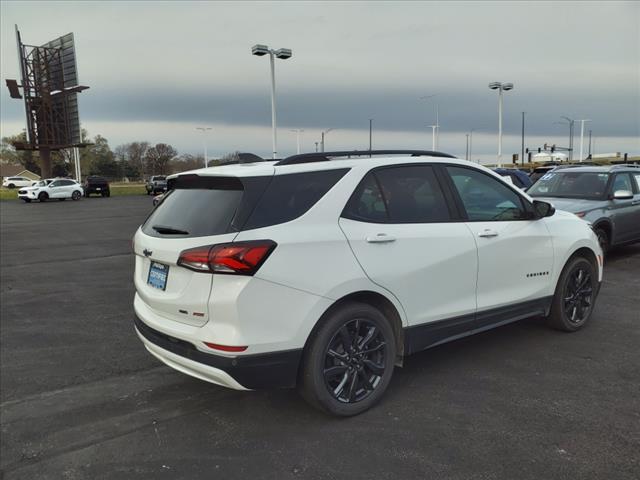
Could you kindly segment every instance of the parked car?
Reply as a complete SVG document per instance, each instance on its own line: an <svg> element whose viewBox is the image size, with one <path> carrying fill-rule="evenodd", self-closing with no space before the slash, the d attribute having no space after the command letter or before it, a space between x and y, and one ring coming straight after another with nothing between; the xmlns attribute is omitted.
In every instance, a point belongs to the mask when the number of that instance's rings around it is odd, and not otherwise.
<svg viewBox="0 0 640 480"><path fill-rule="evenodd" d="M364 152L341 152L296 155L283 160L207 168L170 176L171 190L134 235L135 273L134 325L141 340L150 353L176 370L213 383L238 390L296 386L311 404L331 414L345 416L359 414L376 403L387 389L395 366L401 366L405 356L445 342L528 317L545 316L552 327L566 331L580 330L591 317L602 277L602 250L590 225L572 214L555 210L549 203L535 200L485 167L437 152Z"/></svg>
<svg viewBox="0 0 640 480"><path fill-rule="evenodd" d="M164 194L157 195L153 197L152 203L155 208L162 200L164 198L166 194L162 193Z"/></svg>
<svg viewBox="0 0 640 480"><path fill-rule="evenodd" d="M21 188L18 192L18 198L28 203L34 200L38 200L44 202L50 199L56 199L63 201L68 198L78 201L83 194L83 189L81 185L74 180L70 179L60 179L54 179L47 184L47 180L39 182L34 186Z"/></svg>
<svg viewBox="0 0 640 480"><path fill-rule="evenodd" d="M146 187L147 195L154 195L158 193L164 193L167 189L167 176L152 176L148 181L145 186Z"/></svg>
<svg viewBox="0 0 640 480"><path fill-rule="evenodd" d="M615 165L596 167L595 166L556 170L548 173L527 191L532 197L552 203L556 208L570 212L592 224L600 241L602 248L605 252L614 246L632 243L640 241L640 166Z"/></svg>
<svg viewBox="0 0 640 480"><path fill-rule="evenodd" d="M18 187L23 187L30 186L34 180L26 177L15 176L11 177L5 177L2 183L2 186L12 189Z"/></svg>
<svg viewBox="0 0 640 480"><path fill-rule="evenodd" d="M108 181L104 177L96 176L88 176L85 181L83 186L84 192L85 197L89 197L93 193L98 194L104 197L110 197L110 187Z"/></svg>
<svg viewBox="0 0 640 480"><path fill-rule="evenodd" d="M495 168L494 171L500 175L504 177L509 177L512 184L521 189L525 190L530 187L533 183L529 176L524 172L520 170L516 169L506 168Z"/></svg>

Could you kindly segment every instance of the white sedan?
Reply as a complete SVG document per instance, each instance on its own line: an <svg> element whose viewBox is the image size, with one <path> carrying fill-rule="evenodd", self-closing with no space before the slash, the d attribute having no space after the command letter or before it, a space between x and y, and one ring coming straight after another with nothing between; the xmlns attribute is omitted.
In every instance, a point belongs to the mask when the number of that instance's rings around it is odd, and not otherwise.
<svg viewBox="0 0 640 480"><path fill-rule="evenodd" d="M57 199L61 201L70 198L73 200L78 200L84 195L83 187L75 181L70 179L55 179L52 181L48 179L36 183L33 187L21 188L18 192L18 198L28 203L34 200L38 200L42 202L52 199Z"/></svg>

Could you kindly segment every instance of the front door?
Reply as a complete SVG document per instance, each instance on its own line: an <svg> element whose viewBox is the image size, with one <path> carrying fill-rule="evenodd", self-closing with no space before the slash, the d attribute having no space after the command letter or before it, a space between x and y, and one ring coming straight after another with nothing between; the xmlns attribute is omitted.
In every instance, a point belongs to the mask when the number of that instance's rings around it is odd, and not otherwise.
<svg viewBox="0 0 640 480"><path fill-rule="evenodd" d="M553 277L554 262L553 245L544 219L531 219L531 209L525 204L526 200L503 182L487 173L467 167L447 166L448 171L467 217L466 224L474 236L478 249L478 273L477 292L478 326L499 322L499 318L491 316L491 312L503 312L507 317L516 316L520 306L525 310L533 305L545 303L537 301L553 294L549 279Z"/></svg>
<svg viewBox="0 0 640 480"><path fill-rule="evenodd" d="M616 191L627 191L633 193L635 191L631 174L625 172L615 173L609 193L609 203L610 217L613 223L612 238L612 244L617 244L636 240L640 222L640 196L635 195L631 198L625 199L614 199L613 197Z"/></svg>
<svg viewBox="0 0 640 480"><path fill-rule="evenodd" d="M464 223L453 221L452 207L445 200L442 188L431 165L411 165L379 168L367 174L355 191L340 219L340 225L354 253L366 274L372 281L393 294L403 306L410 325L422 330L414 340L412 350L419 350L446 338L462 333L472 328L476 304L477 248L473 237Z"/></svg>

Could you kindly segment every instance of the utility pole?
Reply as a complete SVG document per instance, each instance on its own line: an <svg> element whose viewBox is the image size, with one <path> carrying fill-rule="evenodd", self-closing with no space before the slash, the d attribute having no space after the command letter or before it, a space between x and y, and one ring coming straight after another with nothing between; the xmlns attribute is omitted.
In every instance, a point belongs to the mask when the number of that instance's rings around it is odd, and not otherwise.
<svg viewBox="0 0 640 480"><path fill-rule="evenodd" d="M373 119L369 119L369 151L371 152L372 150L372 123ZM371 153L370 155L371 158Z"/></svg>
<svg viewBox="0 0 640 480"><path fill-rule="evenodd" d="M589 133L589 137L588 154L588 158L590 159L592 154L591 150L592 144L592 131L590 128Z"/></svg>
<svg viewBox="0 0 640 480"><path fill-rule="evenodd" d="M318 146L319 142L316 141L315 144L315 152L318 152Z"/></svg>
<svg viewBox="0 0 640 480"><path fill-rule="evenodd" d="M525 166L524 165L524 160L525 146L524 148L525 140L525 116L526 112L522 111L522 127L521 148L521 165Z"/></svg>

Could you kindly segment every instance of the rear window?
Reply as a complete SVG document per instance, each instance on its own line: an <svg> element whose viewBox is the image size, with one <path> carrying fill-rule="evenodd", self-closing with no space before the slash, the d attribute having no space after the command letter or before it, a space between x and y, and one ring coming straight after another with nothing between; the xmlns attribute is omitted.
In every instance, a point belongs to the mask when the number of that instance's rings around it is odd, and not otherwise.
<svg viewBox="0 0 640 480"><path fill-rule="evenodd" d="M280 175L269 177L204 177L188 174L169 181L169 192L143 225L142 230L147 235L166 238L171 237L180 238L215 235L270 226L290 221L304 214L326 194L349 169L337 169L325 171Z"/></svg>
<svg viewBox="0 0 640 480"><path fill-rule="evenodd" d="M296 219L305 213L314 205L347 173L349 169L335 169L330 170L281 175L275 175L242 229L246 230L281 224Z"/></svg>
<svg viewBox="0 0 640 480"><path fill-rule="evenodd" d="M148 235L158 237L172 237L181 238L217 235L230 232L231 223L243 197L243 185L238 179L220 178L209 178L191 182L186 182L168 193L160 204L152 213L142 227L143 232Z"/></svg>

